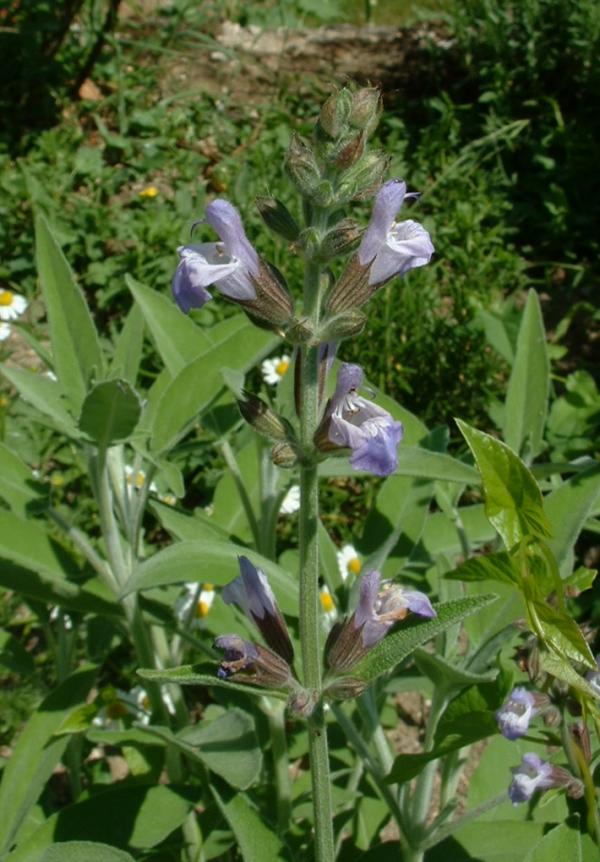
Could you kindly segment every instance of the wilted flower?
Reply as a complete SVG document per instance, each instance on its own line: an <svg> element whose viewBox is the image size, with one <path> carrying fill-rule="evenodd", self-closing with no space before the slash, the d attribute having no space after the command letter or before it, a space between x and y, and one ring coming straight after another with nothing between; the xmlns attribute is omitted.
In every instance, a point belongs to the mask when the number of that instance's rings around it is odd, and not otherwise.
<svg viewBox="0 0 600 862"><path fill-rule="evenodd" d="M502 706L496 713L496 717L500 731L508 740L514 740L527 733L531 719L539 712L534 695L523 687L517 687L510 694L508 698Z"/></svg>
<svg viewBox="0 0 600 862"><path fill-rule="evenodd" d="M0 341L4 341L10 336L11 332L11 328L9 324L5 322L0 322Z"/></svg>
<svg viewBox="0 0 600 862"><path fill-rule="evenodd" d="M290 363L290 356L286 355L264 360L261 365L261 372L264 381L271 385L275 385L281 381L289 369Z"/></svg>
<svg viewBox="0 0 600 862"><path fill-rule="evenodd" d="M236 635L224 635L216 638L214 644L216 648L224 651L224 656L217 673L218 678L225 679L235 676L236 680L267 687L280 688L291 684L291 669L286 660L270 649L246 640Z"/></svg>
<svg viewBox="0 0 600 862"><path fill-rule="evenodd" d="M284 620L264 572L256 567L244 556L239 556L240 576L223 588L222 597L226 604L236 603L258 628L269 646L291 665L294 655L291 640Z"/></svg>
<svg viewBox="0 0 600 862"><path fill-rule="evenodd" d="M357 365L343 363L339 369L336 390L326 409L325 416L317 435L317 443L322 448L329 448L327 441L337 447L351 448L353 452L350 461L352 467L380 476L387 476L394 472L397 466L397 447L403 437L403 427L401 422L394 420L387 411L357 394L363 378L362 369ZM325 447L323 443L324 431L326 434Z"/></svg>
<svg viewBox="0 0 600 862"><path fill-rule="evenodd" d="M16 320L20 315L24 313L28 306L28 302L24 297L6 289L0 289L0 321L7 321Z"/></svg>
<svg viewBox="0 0 600 862"><path fill-rule="evenodd" d="M299 510L300 506L300 488L297 484L290 486L283 499L279 509L279 513L285 515L293 514Z"/></svg>
<svg viewBox="0 0 600 862"><path fill-rule="evenodd" d="M217 199L206 208L206 220L219 235L221 242L205 243L179 248L180 262L175 274L172 285L174 298L182 311L187 313L190 309L201 307L213 297L206 288L214 284L221 294L243 305L249 312L270 322L282 324L291 318L293 306L288 292L258 255L246 236L239 213L227 200Z"/></svg>
<svg viewBox="0 0 600 862"><path fill-rule="evenodd" d="M362 566L358 553L352 544L346 544L336 553L337 561L341 576L343 581L346 581L350 574L357 576L360 574Z"/></svg>
<svg viewBox="0 0 600 862"><path fill-rule="evenodd" d="M350 618L332 629L326 647L327 663L333 671L347 671L354 665L374 646L381 640L395 623L405 618L409 612L431 619L437 615L428 598L424 593L387 583L380 589L381 577L379 571L372 571L362 575L358 606Z"/></svg>
<svg viewBox="0 0 600 862"><path fill-rule="evenodd" d="M414 193L407 195L404 180L393 179L383 185L376 196L371 219L357 252L335 286L328 301L328 308L335 312L358 307L368 300L376 290L396 275L402 276L410 270L428 264L434 251L429 234L418 222L409 219L398 222L394 220L406 197L416 197Z"/></svg>

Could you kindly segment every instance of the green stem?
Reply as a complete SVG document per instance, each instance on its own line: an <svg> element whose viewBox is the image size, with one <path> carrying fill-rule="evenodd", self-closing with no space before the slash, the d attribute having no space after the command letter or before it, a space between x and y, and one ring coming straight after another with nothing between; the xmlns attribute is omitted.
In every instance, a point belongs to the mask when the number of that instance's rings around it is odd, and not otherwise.
<svg viewBox="0 0 600 862"><path fill-rule="evenodd" d="M267 716L269 725L275 782L277 789L277 817L279 832L283 836L290 829L292 791L289 770L289 762L287 745L285 733L285 708L283 703L273 702L265 698L265 702L269 701L264 710Z"/></svg>
<svg viewBox="0 0 600 862"><path fill-rule="evenodd" d="M428 816L434 781L437 770L438 760L433 760L426 764L423 770L417 779L413 798L412 811L411 837L417 838L417 847L420 843L423 830ZM447 693L440 688L434 691L430 712L427 720L424 744L424 752L431 751L438 722L444 710L447 700Z"/></svg>
<svg viewBox="0 0 600 862"><path fill-rule="evenodd" d="M318 371L319 347L302 345L297 360L300 364L300 440L305 456L300 471L300 486L301 504L299 518L300 592L300 634L302 653L304 686L315 695L318 704L309 720L309 751L315 831L315 862L332 862L334 855L333 821L327 733L323 706L320 700L322 659L318 580L319 576L318 525L319 507L317 466L314 457L314 436L319 423ZM304 315L310 318L315 329L318 325L320 309L320 268L314 261L307 261L304 282ZM322 211L314 216L320 229L326 227L326 215Z"/></svg>

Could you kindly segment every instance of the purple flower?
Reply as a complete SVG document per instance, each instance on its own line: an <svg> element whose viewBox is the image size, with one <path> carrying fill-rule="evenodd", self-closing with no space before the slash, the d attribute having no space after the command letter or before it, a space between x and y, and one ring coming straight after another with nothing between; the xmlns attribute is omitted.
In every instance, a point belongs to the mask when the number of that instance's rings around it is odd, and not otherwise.
<svg viewBox="0 0 600 862"><path fill-rule="evenodd" d="M543 790L557 786L554 773L556 769L551 764L543 760L536 753L526 753L523 757L520 765L511 769L513 778L508 791L511 802L515 805L530 800L537 789Z"/></svg>
<svg viewBox="0 0 600 862"><path fill-rule="evenodd" d="M339 369L336 389L326 412L326 417L329 421L328 432L328 441L340 447L350 447L353 451L350 462L353 467L379 476L387 476L394 472L397 466L397 447L403 436L403 427L401 422L395 421L387 411L357 394L357 390L363 379L362 369L356 365L344 363Z"/></svg>
<svg viewBox="0 0 600 862"><path fill-rule="evenodd" d="M293 662L294 655L293 648L286 625L264 572L256 567L244 556L239 556L239 563L241 575L224 587L222 597L226 604L237 604L250 620L255 623L269 646L289 664Z"/></svg>
<svg viewBox="0 0 600 862"><path fill-rule="evenodd" d="M514 740L522 736L527 732L531 719L540 711L536 706L535 696L524 688L518 686L511 693L506 701L496 713L496 717L500 731L508 740Z"/></svg>
<svg viewBox="0 0 600 862"><path fill-rule="evenodd" d="M186 313L192 308L201 307L213 297L206 288L213 283L222 294L232 299L250 301L256 299L256 289L254 281L260 275L260 261L257 253L246 237L239 213L227 200L217 199L206 208L206 220L219 235L221 242L206 243L179 248L180 261L172 283L173 295L181 310Z"/></svg>
<svg viewBox="0 0 600 862"><path fill-rule="evenodd" d="M385 183L377 194L373 208L371 219L358 250L358 260L362 267L370 266L368 282L370 286L382 284L396 275L403 275L411 269L426 265L435 251L428 233L420 224L412 220L405 220L398 222L394 220L406 197L415 197L406 193L406 184L403 180L395 179Z"/></svg>
<svg viewBox="0 0 600 862"><path fill-rule="evenodd" d="M374 570L364 574L361 578L359 600L356 610L349 620L339 624L332 629L326 647L328 666L335 671L347 671L363 658L365 654L383 638L394 624L403 619L411 612L426 618L433 618L437 615L426 595L419 591L407 589L397 585L386 583L381 588L381 574Z"/></svg>

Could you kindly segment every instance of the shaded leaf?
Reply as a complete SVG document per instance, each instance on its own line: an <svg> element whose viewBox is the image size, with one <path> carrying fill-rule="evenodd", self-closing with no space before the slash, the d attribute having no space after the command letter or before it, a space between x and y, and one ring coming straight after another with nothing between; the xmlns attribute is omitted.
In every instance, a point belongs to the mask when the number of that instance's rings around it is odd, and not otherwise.
<svg viewBox="0 0 600 862"><path fill-rule="evenodd" d="M211 791L219 808L235 835L239 850L245 862L259 862L283 860L289 860L290 857L281 841L273 829L269 828L262 813L257 810L243 793L237 793L228 788L224 783L217 780L211 784Z"/></svg>
<svg viewBox="0 0 600 862"><path fill-rule="evenodd" d="M110 380L96 385L90 390L83 403L79 423L80 430L97 443L100 449L105 449L117 442L127 439L134 431L141 414L141 400L133 388L124 380Z"/></svg>
<svg viewBox="0 0 600 862"><path fill-rule="evenodd" d="M106 844L87 841L69 841L51 845L43 854L40 862L134 862L133 857L128 853Z"/></svg>

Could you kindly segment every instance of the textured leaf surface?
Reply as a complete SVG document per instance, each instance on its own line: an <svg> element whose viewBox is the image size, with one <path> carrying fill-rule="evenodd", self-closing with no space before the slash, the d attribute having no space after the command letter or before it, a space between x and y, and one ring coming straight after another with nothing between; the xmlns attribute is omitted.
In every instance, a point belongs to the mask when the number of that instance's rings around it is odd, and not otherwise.
<svg viewBox="0 0 600 862"><path fill-rule="evenodd" d="M238 691L255 696L266 696L287 699L287 694L282 694L275 690L262 688L253 685L238 683L232 680L221 680L216 676L217 666L204 663L196 665L184 665L177 667L158 670L154 669L139 669L137 672L140 677L159 683L176 683L182 685L215 686Z"/></svg>
<svg viewBox="0 0 600 862"><path fill-rule="evenodd" d="M102 450L113 444L126 439L133 433L141 414L141 400L133 388L124 380L111 380L96 385L90 391L83 402L79 424L80 430L97 443Z"/></svg>
<svg viewBox="0 0 600 862"><path fill-rule="evenodd" d="M277 862L277 860L289 860L290 856L273 829L268 826L262 813L257 810L243 793L237 793L231 790L221 782L215 781L211 786L211 791L219 808L235 835L239 850L245 862Z"/></svg>
<svg viewBox="0 0 600 862"><path fill-rule="evenodd" d="M487 516L500 535L509 550L523 538L529 535L540 537L550 536L551 529L543 509L540 490L530 471L508 446L492 437L469 426L460 420L456 420L459 427L474 456L481 474L485 493L485 508Z"/></svg>
<svg viewBox="0 0 600 862"><path fill-rule="evenodd" d="M68 841L51 845L43 854L40 862L134 862L133 857L128 853L106 844L87 841Z"/></svg>
<svg viewBox="0 0 600 862"><path fill-rule="evenodd" d="M400 629L384 637L352 671L352 676L367 681L373 680L378 676L392 669L420 646L435 636L496 600L496 595L489 595L470 597L434 606L437 612L437 617L430 620L419 619L414 615L405 622Z"/></svg>

